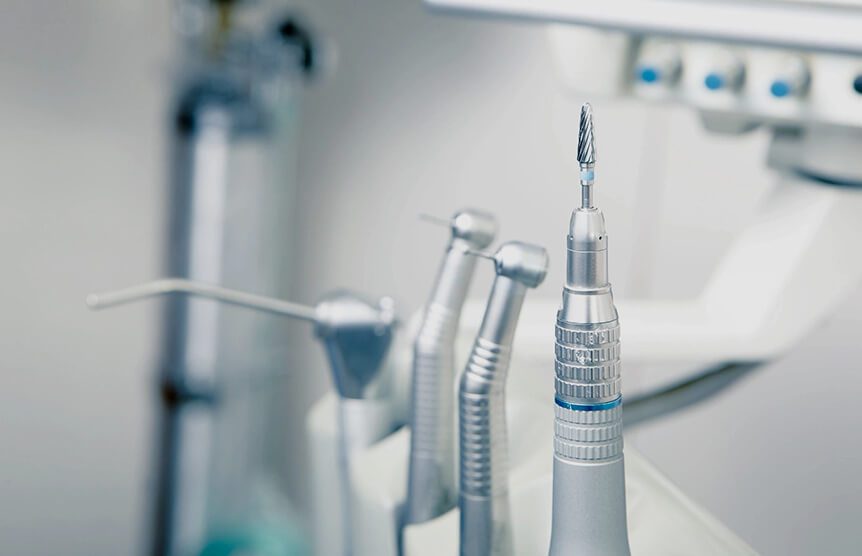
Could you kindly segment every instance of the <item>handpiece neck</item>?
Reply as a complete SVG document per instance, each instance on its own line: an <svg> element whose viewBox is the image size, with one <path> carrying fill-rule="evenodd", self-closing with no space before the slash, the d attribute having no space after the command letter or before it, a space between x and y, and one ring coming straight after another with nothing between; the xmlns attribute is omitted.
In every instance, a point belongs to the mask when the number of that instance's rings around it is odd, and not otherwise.
<svg viewBox="0 0 862 556"><path fill-rule="evenodd" d="M600 290L609 287L607 254L608 240L603 212L596 208L577 208L572 214L567 242L567 271L566 288L571 290L586 291Z"/></svg>
<svg viewBox="0 0 862 556"><path fill-rule="evenodd" d="M522 283L505 276L497 276L494 282L483 321L478 334L479 338L501 345L508 346L512 344L520 313L526 293L527 287Z"/></svg>
<svg viewBox="0 0 862 556"><path fill-rule="evenodd" d="M476 257L470 254L470 244L462 239L454 238L450 244L447 250L437 276L436 282L430 298L430 304L441 305L451 310L458 312L464 304L476 263Z"/></svg>

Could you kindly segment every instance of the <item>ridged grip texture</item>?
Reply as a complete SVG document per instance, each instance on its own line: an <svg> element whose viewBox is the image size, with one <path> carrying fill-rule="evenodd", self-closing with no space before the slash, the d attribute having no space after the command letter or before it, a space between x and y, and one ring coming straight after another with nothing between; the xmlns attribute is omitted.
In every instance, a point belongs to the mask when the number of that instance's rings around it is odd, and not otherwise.
<svg viewBox="0 0 862 556"><path fill-rule="evenodd" d="M623 452L622 424L622 408L620 404L620 359L619 326L617 320L599 325L577 325L557 320L556 329L555 364L555 391L558 402L555 409L555 454L563 459L579 461L601 461L616 458ZM602 410L602 404L612 406Z"/></svg>
<svg viewBox="0 0 862 556"><path fill-rule="evenodd" d="M454 357L452 348L457 325L458 314L442 305L433 302L427 307L426 315L415 345L412 407L409 494L406 515L408 522L420 522L434 517L444 508L453 506L455 501L454 455L452 391L454 380ZM417 471L421 469L432 470L432 476Z"/></svg>
<svg viewBox="0 0 862 556"><path fill-rule="evenodd" d="M462 494L474 497L491 497L506 493L508 476L508 454L505 409L505 384L511 349L478 337L462 378L459 409L460 467L460 485Z"/></svg>

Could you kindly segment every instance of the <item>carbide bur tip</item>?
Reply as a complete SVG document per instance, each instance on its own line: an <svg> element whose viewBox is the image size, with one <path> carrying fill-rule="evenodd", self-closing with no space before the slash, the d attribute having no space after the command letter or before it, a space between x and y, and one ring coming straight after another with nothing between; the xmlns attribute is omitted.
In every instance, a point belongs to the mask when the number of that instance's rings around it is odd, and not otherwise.
<svg viewBox="0 0 862 556"><path fill-rule="evenodd" d="M595 164L595 143L592 112L592 106L588 103L584 103L581 108L579 127L578 146L577 158L581 165L591 165Z"/></svg>

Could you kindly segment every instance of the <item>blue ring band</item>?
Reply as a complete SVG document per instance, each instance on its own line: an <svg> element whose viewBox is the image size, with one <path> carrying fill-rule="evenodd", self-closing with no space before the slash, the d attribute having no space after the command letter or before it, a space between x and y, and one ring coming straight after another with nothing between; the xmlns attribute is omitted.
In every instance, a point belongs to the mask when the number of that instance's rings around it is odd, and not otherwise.
<svg viewBox="0 0 862 556"><path fill-rule="evenodd" d="M612 409L622 404L622 396L619 396L614 400L607 402L596 404L576 404L570 403L555 397L555 402L557 405L566 409L578 411L600 411Z"/></svg>

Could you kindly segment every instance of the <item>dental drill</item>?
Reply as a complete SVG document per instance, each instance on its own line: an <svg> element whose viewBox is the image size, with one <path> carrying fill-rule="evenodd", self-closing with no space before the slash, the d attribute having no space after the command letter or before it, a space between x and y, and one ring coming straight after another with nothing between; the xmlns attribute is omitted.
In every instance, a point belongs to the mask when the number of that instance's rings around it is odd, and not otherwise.
<svg viewBox="0 0 862 556"><path fill-rule="evenodd" d="M620 376L620 351L618 318L608 277L607 260L608 239L602 212L593 205L592 187L594 183L595 145L591 105L584 103L580 115L578 158L580 164L581 206L572 213L567 241L567 272L561 309L557 312L555 356L555 418L552 525L550 556L582 555L589 556L628 556L630 552L627 532Z"/></svg>
<svg viewBox="0 0 862 556"><path fill-rule="evenodd" d="M352 293L341 291L328 295L314 307L182 279L165 279L112 292L87 296L87 305L94 309L102 309L154 296L170 294L185 294L217 300L224 303L313 323L315 335L324 348L330 365L334 386L339 395L340 465L342 501L341 510L343 544L347 554L351 553L349 460L352 453L373 443L392 432L392 422L381 417L380 405L388 392L388 376L382 371L391 343L396 322L392 300L384 297L375 305Z"/></svg>
<svg viewBox="0 0 862 556"><path fill-rule="evenodd" d="M452 508L456 501L455 489L454 432L454 344L461 312L476 263L471 251L484 249L492 242L496 233L496 222L492 215L474 210L464 210L454 215L449 223L451 238L414 344L412 377L411 430L407 498L403 518L404 524L422 523L438 516Z"/></svg>
<svg viewBox="0 0 862 556"><path fill-rule="evenodd" d="M527 290L541 284L547 274L548 256L544 248L519 242L510 242L503 245L492 258L495 264L496 275L479 332L460 382L459 400L460 492L460 556L512 556L513 549L508 491L508 449L505 404L505 387L515 330Z"/></svg>

